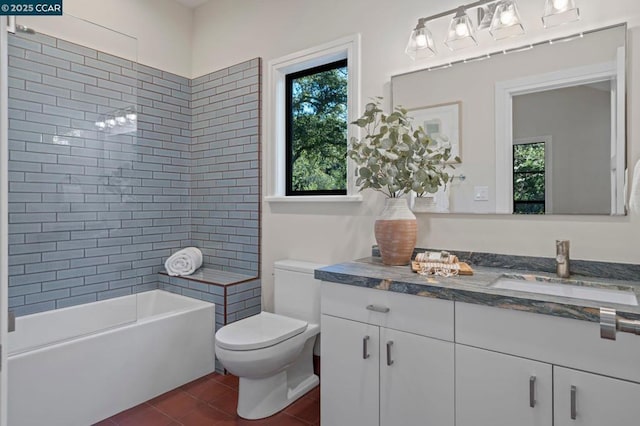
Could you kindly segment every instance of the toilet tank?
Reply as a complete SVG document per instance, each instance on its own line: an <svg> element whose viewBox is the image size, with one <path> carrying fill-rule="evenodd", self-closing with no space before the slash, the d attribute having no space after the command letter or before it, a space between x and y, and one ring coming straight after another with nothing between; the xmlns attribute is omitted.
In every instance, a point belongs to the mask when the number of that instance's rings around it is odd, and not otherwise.
<svg viewBox="0 0 640 426"><path fill-rule="evenodd" d="M290 260L281 260L274 263L274 309L275 313L299 319L318 324L320 323L320 281L314 278L314 269L326 266L319 264L304 261Z"/></svg>

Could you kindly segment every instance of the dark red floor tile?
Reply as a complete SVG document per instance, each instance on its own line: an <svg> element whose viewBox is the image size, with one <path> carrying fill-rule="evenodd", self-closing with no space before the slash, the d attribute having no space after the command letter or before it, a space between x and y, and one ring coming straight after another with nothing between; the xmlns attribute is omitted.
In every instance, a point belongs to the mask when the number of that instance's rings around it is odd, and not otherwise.
<svg viewBox="0 0 640 426"><path fill-rule="evenodd" d="M183 416L195 409L199 402L198 400L188 393L180 389L177 389L152 400L150 404L160 411L175 419Z"/></svg>
<svg viewBox="0 0 640 426"><path fill-rule="evenodd" d="M237 416L238 378L230 375L220 375L215 373L203 377L164 394L145 403L127 410L101 422L99 426L189 426L193 425L220 426L319 426L320 416L319 387L316 387L283 411L265 419L255 420L246 420Z"/></svg>
<svg viewBox="0 0 640 426"><path fill-rule="evenodd" d="M261 426L308 426L309 424L284 412L281 412L273 416L262 420Z"/></svg>
<svg viewBox="0 0 640 426"><path fill-rule="evenodd" d="M220 395L213 399L209 403L210 405L231 415L236 415L237 411L238 399L238 392L229 388L228 391Z"/></svg>
<svg viewBox="0 0 640 426"><path fill-rule="evenodd" d="M111 420L110 419L106 419L104 420L94 424L93 426L116 426L117 424Z"/></svg>
<svg viewBox="0 0 640 426"><path fill-rule="evenodd" d="M319 401L311 398L305 395L286 408L284 409L285 413L295 417L309 424L313 423L320 417L320 410Z"/></svg>
<svg viewBox="0 0 640 426"><path fill-rule="evenodd" d="M167 426L174 422L173 420L150 405L146 405L144 408L127 416L121 420L117 421L118 426Z"/></svg>
<svg viewBox="0 0 640 426"><path fill-rule="evenodd" d="M238 390L239 386L239 378L236 376L232 375L228 374L230 375L218 375L214 377L213 378L213 379L230 387L236 390Z"/></svg>
<svg viewBox="0 0 640 426"><path fill-rule="evenodd" d="M214 379L210 379L183 388L187 393L200 400L207 402L209 402L222 396L229 393L235 393L236 391L230 387Z"/></svg>
<svg viewBox="0 0 640 426"><path fill-rule="evenodd" d="M320 399L320 386L316 386L315 388L308 392L305 396L317 401L321 400Z"/></svg>
<svg viewBox="0 0 640 426"><path fill-rule="evenodd" d="M216 409L206 404L200 403L196 408L186 415L177 420L185 426L210 426L233 425L235 420L233 416Z"/></svg>
<svg viewBox="0 0 640 426"><path fill-rule="evenodd" d="M106 419L118 423L123 420L147 409L149 405L145 401L145 403L139 405L126 410L119 413L115 415L108 419Z"/></svg>

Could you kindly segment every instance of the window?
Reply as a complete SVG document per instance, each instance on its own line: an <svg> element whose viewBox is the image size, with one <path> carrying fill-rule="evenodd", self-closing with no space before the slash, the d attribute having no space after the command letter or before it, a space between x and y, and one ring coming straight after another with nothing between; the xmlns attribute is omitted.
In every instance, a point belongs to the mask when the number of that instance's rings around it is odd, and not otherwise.
<svg viewBox="0 0 640 426"><path fill-rule="evenodd" d="M348 127L347 114L348 76L347 59L337 61L286 75L286 195L347 195L347 131Z"/></svg>
<svg viewBox="0 0 640 426"><path fill-rule="evenodd" d="M359 202L363 199L356 189L352 161L347 158L348 140L359 135L358 128L347 124L356 119L360 113L359 70L360 57L359 52L360 36L356 34L272 60L268 62L265 114L264 119L266 140L264 146L266 185L266 201L273 202Z"/></svg>
<svg viewBox="0 0 640 426"><path fill-rule="evenodd" d="M546 175L545 152L545 142L536 142L532 143L513 144L513 210L514 214L544 214L546 210Z"/></svg>

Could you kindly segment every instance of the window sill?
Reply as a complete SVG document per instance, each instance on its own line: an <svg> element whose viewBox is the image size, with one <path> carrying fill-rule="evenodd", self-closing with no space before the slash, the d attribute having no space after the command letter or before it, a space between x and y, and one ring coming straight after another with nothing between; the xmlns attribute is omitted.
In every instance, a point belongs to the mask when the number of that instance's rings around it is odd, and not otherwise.
<svg viewBox="0 0 640 426"><path fill-rule="evenodd" d="M270 203L357 203L362 202L362 195L328 195L320 196L322 195L310 196L281 196L265 196L264 200Z"/></svg>

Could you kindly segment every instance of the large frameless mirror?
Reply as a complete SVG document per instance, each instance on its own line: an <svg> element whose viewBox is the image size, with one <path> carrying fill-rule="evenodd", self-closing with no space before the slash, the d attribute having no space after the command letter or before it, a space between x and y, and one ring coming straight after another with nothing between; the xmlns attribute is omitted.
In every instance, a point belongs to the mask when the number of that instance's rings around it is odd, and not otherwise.
<svg viewBox="0 0 640 426"><path fill-rule="evenodd" d="M526 46L479 60L470 60L446 68L421 70L392 77L393 104L410 109L418 125L440 132L448 128L456 131L447 136L463 161L457 165L454 180L437 194L431 212L466 213L620 215L625 215L625 69L626 25L619 25L559 40ZM452 115L442 106L455 105L458 110Z"/></svg>

